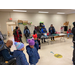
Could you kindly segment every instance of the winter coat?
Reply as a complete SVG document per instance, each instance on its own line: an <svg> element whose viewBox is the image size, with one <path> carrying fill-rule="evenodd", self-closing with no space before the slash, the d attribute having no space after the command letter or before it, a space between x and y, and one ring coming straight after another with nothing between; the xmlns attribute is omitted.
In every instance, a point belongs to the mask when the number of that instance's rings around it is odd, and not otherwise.
<svg viewBox="0 0 75 75"><path fill-rule="evenodd" d="M49 33L52 34L56 33L55 32L55 28L54 27L50 27L49 29Z"/></svg>
<svg viewBox="0 0 75 75"><path fill-rule="evenodd" d="M16 64L19 65L29 65L29 63L27 61L25 54L24 55L23 51L17 50L15 50L13 54L13 55L16 59Z"/></svg>
<svg viewBox="0 0 75 75"><path fill-rule="evenodd" d="M0 51L0 54L3 56L5 61L8 61L14 58L11 54L11 52L9 53L10 52L6 49L2 49L4 50Z"/></svg>
<svg viewBox="0 0 75 75"><path fill-rule="evenodd" d="M28 46L26 46L27 53L29 56L29 63L32 64L36 64L40 58L40 57L36 48L34 47L35 48L30 48L29 44Z"/></svg>
<svg viewBox="0 0 75 75"><path fill-rule="evenodd" d="M14 35L14 38L16 42L20 42L20 35L18 30L16 30L16 35Z"/></svg>
<svg viewBox="0 0 75 75"><path fill-rule="evenodd" d="M41 33L47 33L47 32L46 28L42 28L41 31Z"/></svg>
<svg viewBox="0 0 75 75"><path fill-rule="evenodd" d="M35 45L34 45L36 48L38 52L39 46L38 41L36 39L35 41Z"/></svg>
<svg viewBox="0 0 75 75"><path fill-rule="evenodd" d="M75 27L72 28L73 38L73 43L75 43Z"/></svg>

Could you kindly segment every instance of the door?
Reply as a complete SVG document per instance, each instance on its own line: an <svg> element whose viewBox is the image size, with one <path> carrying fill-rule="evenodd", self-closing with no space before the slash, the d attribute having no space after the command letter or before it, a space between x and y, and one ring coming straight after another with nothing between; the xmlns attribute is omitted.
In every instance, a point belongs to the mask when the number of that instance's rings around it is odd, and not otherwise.
<svg viewBox="0 0 75 75"><path fill-rule="evenodd" d="M15 29L16 25L7 25L8 35L9 36L13 36L13 30Z"/></svg>

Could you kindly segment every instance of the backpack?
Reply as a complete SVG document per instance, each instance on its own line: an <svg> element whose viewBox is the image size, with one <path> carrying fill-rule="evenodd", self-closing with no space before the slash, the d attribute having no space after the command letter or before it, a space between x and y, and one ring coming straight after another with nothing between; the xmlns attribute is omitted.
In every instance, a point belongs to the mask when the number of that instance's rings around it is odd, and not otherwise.
<svg viewBox="0 0 75 75"><path fill-rule="evenodd" d="M25 30L25 36L28 37L29 37L29 33L30 35L29 30Z"/></svg>

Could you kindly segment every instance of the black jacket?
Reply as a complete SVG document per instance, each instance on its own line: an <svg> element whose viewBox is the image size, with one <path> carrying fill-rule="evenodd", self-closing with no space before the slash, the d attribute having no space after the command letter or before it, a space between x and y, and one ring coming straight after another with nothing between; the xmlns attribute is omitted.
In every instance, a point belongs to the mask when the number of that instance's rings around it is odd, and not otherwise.
<svg viewBox="0 0 75 75"><path fill-rule="evenodd" d="M73 37L73 41L75 44L75 27L72 28Z"/></svg>

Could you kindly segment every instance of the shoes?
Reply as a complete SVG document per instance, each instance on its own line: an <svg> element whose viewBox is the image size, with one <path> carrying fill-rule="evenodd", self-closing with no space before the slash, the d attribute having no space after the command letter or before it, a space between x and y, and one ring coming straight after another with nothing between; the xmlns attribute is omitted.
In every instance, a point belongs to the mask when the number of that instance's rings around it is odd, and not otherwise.
<svg viewBox="0 0 75 75"><path fill-rule="evenodd" d="M50 41L54 41L56 40L52 40Z"/></svg>
<svg viewBox="0 0 75 75"><path fill-rule="evenodd" d="M54 39L53 41L55 41Z"/></svg>
<svg viewBox="0 0 75 75"><path fill-rule="evenodd" d="M45 40L44 42L46 42Z"/></svg>

